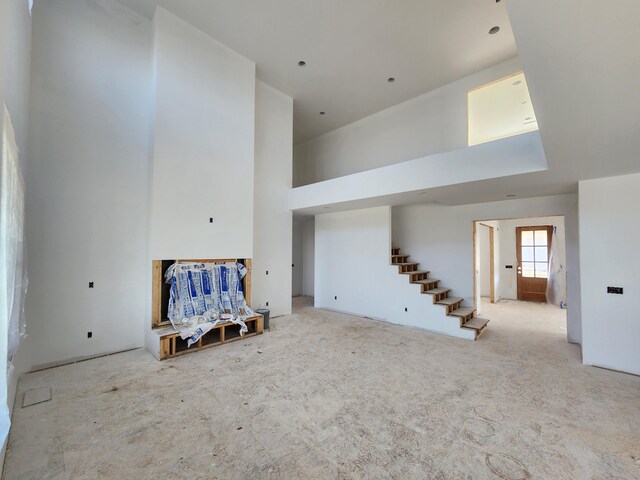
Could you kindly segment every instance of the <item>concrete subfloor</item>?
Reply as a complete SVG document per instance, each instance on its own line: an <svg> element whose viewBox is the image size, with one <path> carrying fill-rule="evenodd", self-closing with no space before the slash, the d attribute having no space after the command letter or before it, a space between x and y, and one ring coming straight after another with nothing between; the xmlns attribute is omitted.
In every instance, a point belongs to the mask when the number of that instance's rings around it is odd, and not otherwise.
<svg viewBox="0 0 640 480"><path fill-rule="evenodd" d="M640 479L640 378L580 364L580 347L565 343L563 312L551 306L517 302L484 306L482 315L492 320L488 331L474 343L410 328L314 309L305 298L296 298L294 315L273 319L271 330L263 335L160 363L141 349L21 376L5 468L5 479L332 479L336 478L501 479ZM20 409L25 390L50 385L53 400Z"/></svg>

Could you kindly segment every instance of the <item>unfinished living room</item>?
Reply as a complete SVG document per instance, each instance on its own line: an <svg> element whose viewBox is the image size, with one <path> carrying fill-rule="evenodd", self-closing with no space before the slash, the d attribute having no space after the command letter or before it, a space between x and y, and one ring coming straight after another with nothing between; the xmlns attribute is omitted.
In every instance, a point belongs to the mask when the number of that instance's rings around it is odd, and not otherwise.
<svg viewBox="0 0 640 480"><path fill-rule="evenodd" d="M634 302L640 287L640 88L640 3L636 0L413 0L389 2L365 0L1 0L0 11L0 361L1 478L6 480L177 479L326 479L635 480L640 478L640 311Z"/></svg>

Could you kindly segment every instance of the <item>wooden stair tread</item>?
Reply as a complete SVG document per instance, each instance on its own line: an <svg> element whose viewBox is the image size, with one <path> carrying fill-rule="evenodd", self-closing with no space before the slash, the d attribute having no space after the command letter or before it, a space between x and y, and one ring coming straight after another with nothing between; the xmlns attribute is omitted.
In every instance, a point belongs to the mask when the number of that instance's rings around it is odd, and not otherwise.
<svg viewBox="0 0 640 480"><path fill-rule="evenodd" d="M448 314L449 316L464 317L465 317L474 313L475 312L475 308L464 307L456 309Z"/></svg>
<svg viewBox="0 0 640 480"><path fill-rule="evenodd" d="M481 317L476 317L466 322L462 326L462 328L466 328L476 330L481 330L489 323L489 319L479 318Z"/></svg>
<svg viewBox="0 0 640 480"><path fill-rule="evenodd" d="M462 301L464 299L457 297L448 297L436 302L436 304L443 305L453 305Z"/></svg>
<svg viewBox="0 0 640 480"><path fill-rule="evenodd" d="M477 310L474 308L460 306L464 298L456 297L449 297L451 290L450 288L438 287L440 280L432 278L421 278L428 277L430 271L417 271L419 262L408 262L410 255L400 253L400 248L391 248L391 264L398 267L398 273L404 275L410 275L409 279L411 284L421 284L421 294L429 294L434 296L432 299L435 304L446 306L446 310L455 309L447 314L447 316L459 319L460 327L474 332L474 340L478 338L488 327L489 320L473 316ZM417 268L411 272L409 268Z"/></svg>
<svg viewBox="0 0 640 480"><path fill-rule="evenodd" d="M440 281L437 279L429 278L427 279L421 280L417 280L411 283L418 284L430 284L435 283ZM427 272L423 272L421 273L425 273Z"/></svg>
<svg viewBox="0 0 640 480"><path fill-rule="evenodd" d="M421 293L435 295L441 294L444 294L450 292L450 289L448 288L436 288L429 290L428 290Z"/></svg>

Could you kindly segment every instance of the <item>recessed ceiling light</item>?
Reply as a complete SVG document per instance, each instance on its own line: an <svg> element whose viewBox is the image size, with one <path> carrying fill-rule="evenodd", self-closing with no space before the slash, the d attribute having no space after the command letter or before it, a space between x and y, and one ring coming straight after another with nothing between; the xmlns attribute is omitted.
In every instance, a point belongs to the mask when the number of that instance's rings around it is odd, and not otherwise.
<svg viewBox="0 0 640 480"><path fill-rule="evenodd" d="M531 120L532 117L527 117L523 120L527 121Z"/></svg>
<svg viewBox="0 0 640 480"><path fill-rule="evenodd" d="M523 101L522 104L526 104L527 102L528 101Z"/></svg>
<svg viewBox="0 0 640 480"><path fill-rule="evenodd" d="M429 193L427 192L420 192L420 195L426 195Z"/></svg>
<svg viewBox="0 0 640 480"><path fill-rule="evenodd" d="M489 34L495 34L499 32L500 28L499 26L494 26L489 30Z"/></svg>
<svg viewBox="0 0 640 480"><path fill-rule="evenodd" d="M396 82L395 81L396 79L394 77L390 77L386 80L390 83Z"/></svg>
<svg viewBox="0 0 640 480"><path fill-rule="evenodd" d="M508 193L507 198L512 198L517 196L514 194L509 194Z"/></svg>
<svg viewBox="0 0 640 480"><path fill-rule="evenodd" d="M299 68L300 67L304 67L306 66L306 62L302 60L301 59L298 63Z"/></svg>
<svg viewBox="0 0 640 480"><path fill-rule="evenodd" d="M322 208L326 209L330 209L330 207L326 206Z"/></svg>
<svg viewBox="0 0 640 480"><path fill-rule="evenodd" d="M513 81L512 85L517 86L521 84L523 82L520 80L518 80L514 82Z"/></svg>
<svg viewBox="0 0 640 480"><path fill-rule="evenodd" d="M323 111L320 111L319 113L320 115L324 115L327 113Z"/></svg>

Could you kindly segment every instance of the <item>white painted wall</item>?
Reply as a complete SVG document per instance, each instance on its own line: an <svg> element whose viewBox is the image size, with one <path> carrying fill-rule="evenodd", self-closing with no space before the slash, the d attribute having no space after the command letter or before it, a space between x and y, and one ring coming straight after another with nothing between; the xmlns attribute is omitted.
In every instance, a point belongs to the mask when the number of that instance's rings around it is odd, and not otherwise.
<svg viewBox="0 0 640 480"><path fill-rule="evenodd" d="M258 81L256 85L255 106L255 158L253 256L252 287L252 307L267 303L273 317L291 313L292 281L292 214L289 208L289 191L292 185L293 111L293 99L262 82Z"/></svg>
<svg viewBox="0 0 640 480"><path fill-rule="evenodd" d="M297 296L302 295L303 285L303 222L298 219L294 219L293 223L292 250L292 296Z"/></svg>
<svg viewBox="0 0 640 480"><path fill-rule="evenodd" d="M295 188L291 191L291 207L295 210L348 202L352 209L364 207L353 207L359 202L381 202L374 205L368 204L366 207L387 205L391 196L396 200L404 195L417 195L420 191L437 187L464 184L478 181L542 171L548 169L541 140L537 131L528 133L483 144L423 157Z"/></svg>
<svg viewBox="0 0 640 480"><path fill-rule="evenodd" d="M421 294L419 285L410 284L406 275L399 275L397 266L390 265L391 243L391 207L377 207L368 209L317 215L315 223L315 306L357 315L380 319L394 323L417 327L462 338L473 339L473 331L459 328L459 321L447 317L444 307L434 304L431 296Z"/></svg>
<svg viewBox="0 0 640 480"><path fill-rule="evenodd" d="M637 240L640 236L640 217L637 212L640 201L640 174L583 181L579 185L580 207L580 243L583 337L583 362L640 375L640 315L637 304L640 287L640 253ZM624 289L623 295L607 294L607 286L618 286Z"/></svg>
<svg viewBox="0 0 640 480"><path fill-rule="evenodd" d="M512 299L517 299L517 261L516 238L516 227L525 226L530 226L551 225L557 227L556 233L558 244L558 258L560 262L566 270L567 265L566 261L565 238L565 224L564 217L560 216L554 216L552 217L539 217L503 220L499 222L500 254L501 263L498 268L500 269L500 276L497 289L499 298ZM506 265L513 265L512 269L505 268Z"/></svg>
<svg viewBox="0 0 640 480"><path fill-rule="evenodd" d="M26 224L29 282L26 309L28 335L21 350L21 368L25 370L79 358L141 346L143 342L143 324L149 317L150 267L148 251L148 145L151 26L149 21L113 0L82 2L71 0L42 0L35 3L33 19L30 131L27 171ZM87 288L90 281L95 282L95 289ZM93 331L93 338L87 339L87 331Z"/></svg>
<svg viewBox="0 0 640 480"><path fill-rule="evenodd" d="M399 247L416 261L421 262L421 267L432 272L433 277L442 280L441 286L452 288L452 295L465 298L465 305L473 306L473 220L479 220L558 215L565 215L568 292L568 310L567 315L568 341L581 343L580 288L580 265L578 255L578 200L576 194L562 195L457 206L452 207L436 204L423 204L393 207L393 238L394 246Z"/></svg>
<svg viewBox="0 0 640 480"><path fill-rule="evenodd" d="M294 221L294 233L293 237L294 243L293 251L295 264L293 277L294 279L293 296L301 295L314 297L314 271L315 255L314 251L315 239L315 217L297 217Z"/></svg>
<svg viewBox="0 0 640 480"><path fill-rule="evenodd" d="M383 291L383 278L388 275L391 245L390 230L390 207L378 207L376 208L320 215L315 216L315 306L377 318L385 318L384 309L380 307L384 300L380 298Z"/></svg>
<svg viewBox="0 0 640 480"><path fill-rule="evenodd" d="M330 179L433 154L467 147L467 90L485 84L521 70L520 62L517 57L377 113L300 145L294 149L294 185L299 186Z"/></svg>
<svg viewBox="0 0 640 480"><path fill-rule="evenodd" d="M303 222L302 231L303 278L302 283L302 295L307 296L314 296L315 266L315 217L313 217Z"/></svg>
<svg viewBox="0 0 640 480"><path fill-rule="evenodd" d="M255 100L255 64L251 62L162 8L157 8L154 20L155 37L154 46L155 82L151 217L151 256L155 259L188 258L229 258L253 256L253 212Z"/></svg>

